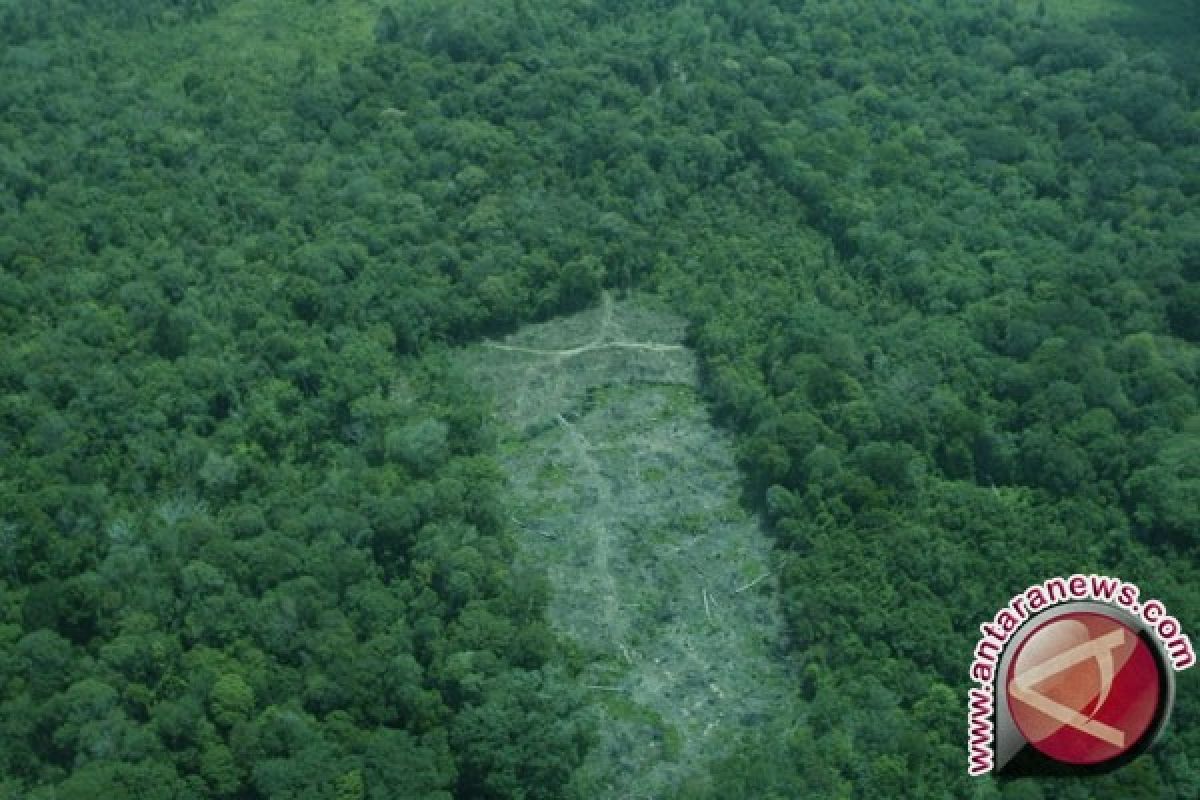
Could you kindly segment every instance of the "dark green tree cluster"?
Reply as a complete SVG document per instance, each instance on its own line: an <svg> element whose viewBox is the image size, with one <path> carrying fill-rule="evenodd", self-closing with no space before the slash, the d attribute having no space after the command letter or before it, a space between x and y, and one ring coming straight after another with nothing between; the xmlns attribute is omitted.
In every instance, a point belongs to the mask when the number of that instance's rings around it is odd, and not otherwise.
<svg viewBox="0 0 1200 800"><path fill-rule="evenodd" d="M37 3L26 3L19 0L4 0L0 5L0 42L10 46L43 42L64 35L83 37L91 30L93 22L100 22L106 27L134 31L154 30L213 17L221 6L228 4L228 0L47 0Z"/></svg>
<svg viewBox="0 0 1200 800"><path fill-rule="evenodd" d="M281 88L287 102L277 113L222 105L223 88L194 68L162 96L152 81L115 79L139 64L127 49L125 25L103 15L91 20L48 19L56 26L8 52L0 87L0 483L0 798L288 798L358 800L410 797L560 797L588 743L564 652L542 619L546 592L541 576L512 573L513 545L489 448L488 407L437 352L437 344L505 325L531 313L507 297L508 256L484 246L497 222L482 208L461 234L444 232L434 207L441 191L479 192L481 179L468 169L451 189L409 136L379 133L371 154L334 141L346 125L342 81ZM581 255L574 268L541 261L544 314L569 303L586 303L600 280ZM86 27L89 45L51 33Z"/></svg>

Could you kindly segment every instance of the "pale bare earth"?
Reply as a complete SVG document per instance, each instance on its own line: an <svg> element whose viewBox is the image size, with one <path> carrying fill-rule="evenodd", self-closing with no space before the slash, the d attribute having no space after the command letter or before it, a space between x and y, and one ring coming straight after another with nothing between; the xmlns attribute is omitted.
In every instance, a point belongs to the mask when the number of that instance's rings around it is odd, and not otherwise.
<svg viewBox="0 0 1200 800"><path fill-rule="evenodd" d="M520 331L501 342L487 342L463 353L464 363L481 386L494 395L494 416L510 486L509 505L520 533L523 560L547 573L554 589L550 611L553 623L594 659L582 681L602 709L601 742L584 772L584 793L600 797L670 797L680 782L727 752L739 736L782 708L786 679L774 656L781 644L766 537L737 503L738 478L727 436L713 427L695 394L696 366L692 353L681 345L684 323L674 316L606 295L601 308Z"/></svg>

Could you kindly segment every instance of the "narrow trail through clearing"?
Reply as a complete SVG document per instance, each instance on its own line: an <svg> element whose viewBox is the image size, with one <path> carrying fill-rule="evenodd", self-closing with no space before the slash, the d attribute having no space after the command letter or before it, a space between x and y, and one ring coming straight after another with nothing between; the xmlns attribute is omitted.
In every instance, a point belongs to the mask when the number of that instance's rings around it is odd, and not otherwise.
<svg viewBox="0 0 1200 800"><path fill-rule="evenodd" d="M577 347L562 349L546 349L526 347L490 342L485 342L484 346L492 349L556 357L563 359L606 348L619 349L642 350L652 352L682 352L686 350L682 345L645 342L620 341L606 337L612 336L613 323L613 301L610 293L604 293L602 304L602 314L599 333L594 340Z"/></svg>

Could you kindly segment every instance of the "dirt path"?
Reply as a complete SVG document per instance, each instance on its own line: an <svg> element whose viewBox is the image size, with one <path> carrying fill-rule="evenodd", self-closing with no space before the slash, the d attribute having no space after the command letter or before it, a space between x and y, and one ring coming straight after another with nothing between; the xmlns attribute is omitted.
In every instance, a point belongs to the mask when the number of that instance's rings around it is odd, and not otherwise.
<svg viewBox="0 0 1200 800"><path fill-rule="evenodd" d="M618 590L610 562L609 556L613 546L613 534L603 518L596 522L589 531L594 550L593 564L604 585L602 601L604 627L608 628L611 644L626 653L623 620L617 600ZM591 485L599 487L601 504L612 503L611 485L604 477L600 467L590 453L592 445L559 413L556 418L572 441L577 463L582 469L584 479Z"/></svg>
<svg viewBox="0 0 1200 800"><path fill-rule="evenodd" d="M552 584L551 620L592 659L581 684L594 693L602 717L601 740L584 771L582 792L593 797L652 798L673 796L681 781L729 751L741 734L781 709L786 679L773 657L779 631L766 537L737 504L738 477L727 437L712 426L695 393L696 367L692 353L682 346L683 321L639 303L617 301L607 295L600 308L523 330L502 342L487 342L463 353L464 364L494 398L502 459L510 482L510 508L522 531L522 559L546 572Z"/></svg>
<svg viewBox="0 0 1200 800"><path fill-rule="evenodd" d="M612 337L623 333L614 321L613 316L614 301L609 293L605 293L603 297L599 332L593 340L581 346L562 349L542 349L490 342L486 342L484 346L492 349L553 357L558 361L602 349L620 349L639 350L651 352L684 352L686 348L677 344L665 344L650 342L636 342L616 340Z"/></svg>

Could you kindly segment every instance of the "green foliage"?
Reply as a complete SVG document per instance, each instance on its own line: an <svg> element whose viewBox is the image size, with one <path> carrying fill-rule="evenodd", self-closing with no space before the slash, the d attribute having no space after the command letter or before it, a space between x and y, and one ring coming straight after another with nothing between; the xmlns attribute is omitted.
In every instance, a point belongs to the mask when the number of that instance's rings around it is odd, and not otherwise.
<svg viewBox="0 0 1200 800"><path fill-rule="evenodd" d="M230 728L237 722L246 719L254 708L254 690L237 674L226 674L217 679L211 689L210 702L210 714L213 721L223 728Z"/></svg>
<svg viewBox="0 0 1200 800"><path fill-rule="evenodd" d="M1194 625L1200 468L1196 461L1200 158L1193 47L1181 35L1189 4L919 2L555 3L263 3L252 0L0 1L0 773L0 797L561 797L588 746L538 592L526 594L509 569L514 546L489 440L487 403L441 359L442 349L593 304L603 287L653 289L688 316L709 403L734 436L749 505L764 508L779 542L782 597L800 680L794 727L772 732L681 788L681 796L999 796L1001 789L963 778L959 716L972 630L1014 590L1049 575L1090 567L1139 581ZM1085 789L1097 796L1195 797L1196 725L1175 725L1170 745ZM1006 786L1003 796L1080 795L1082 784ZM1179 691L1178 720L1196 720L1195 692ZM1073 21L1105 7L1113 27Z"/></svg>

